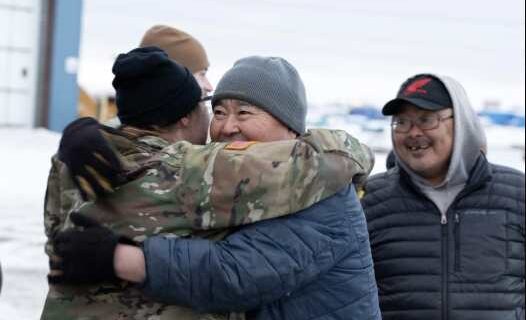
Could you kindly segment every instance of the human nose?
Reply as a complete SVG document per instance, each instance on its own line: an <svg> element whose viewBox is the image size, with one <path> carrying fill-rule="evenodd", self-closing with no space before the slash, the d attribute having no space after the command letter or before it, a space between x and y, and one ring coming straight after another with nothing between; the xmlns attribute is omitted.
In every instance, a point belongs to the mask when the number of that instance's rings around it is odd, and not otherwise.
<svg viewBox="0 0 526 320"><path fill-rule="evenodd" d="M214 88L213 87L209 80L206 78L204 78L203 87L203 89L207 95L211 92L212 92Z"/></svg>
<svg viewBox="0 0 526 320"><path fill-rule="evenodd" d="M410 126L411 126L408 132L409 135L413 137L415 136L419 136L423 135L423 130L418 126L416 121L415 120L411 120L410 122Z"/></svg>
<svg viewBox="0 0 526 320"><path fill-rule="evenodd" d="M224 121L224 123L222 129L224 135L232 135L240 132L238 120L233 115L229 115Z"/></svg>

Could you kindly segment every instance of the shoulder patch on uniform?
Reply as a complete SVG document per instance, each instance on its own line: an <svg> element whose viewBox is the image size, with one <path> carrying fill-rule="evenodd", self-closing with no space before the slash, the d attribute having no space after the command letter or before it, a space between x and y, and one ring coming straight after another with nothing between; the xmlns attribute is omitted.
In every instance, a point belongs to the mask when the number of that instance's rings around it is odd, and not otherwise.
<svg viewBox="0 0 526 320"><path fill-rule="evenodd" d="M226 145L225 148L227 150L244 150L248 149L251 145L253 145L257 143L256 141L235 141Z"/></svg>

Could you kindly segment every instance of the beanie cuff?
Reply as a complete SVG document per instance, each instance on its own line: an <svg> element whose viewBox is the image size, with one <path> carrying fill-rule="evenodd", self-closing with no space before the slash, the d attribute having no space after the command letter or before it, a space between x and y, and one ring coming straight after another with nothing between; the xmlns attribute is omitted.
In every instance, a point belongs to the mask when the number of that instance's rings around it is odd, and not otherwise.
<svg viewBox="0 0 526 320"><path fill-rule="evenodd" d="M122 124L125 124L138 126L151 125L168 125L176 122L181 118L192 112L197 106L201 97L201 88L197 85L191 85L191 82L179 89L185 94L182 95L178 92L166 96L160 104L150 107L146 106L138 112L134 114L124 114L119 112L118 116ZM174 106L172 102L178 100L178 105ZM189 76L193 78L190 74Z"/></svg>
<svg viewBox="0 0 526 320"><path fill-rule="evenodd" d="M218 94L214 94L212 98L212 107L214 107L218 104L220 100L233 99L244 101L258 107L262 109L264 109L264 108L261 102L256 99L252 98L248 95L245 93L237 91L222 91L222 92Z"/></svg>

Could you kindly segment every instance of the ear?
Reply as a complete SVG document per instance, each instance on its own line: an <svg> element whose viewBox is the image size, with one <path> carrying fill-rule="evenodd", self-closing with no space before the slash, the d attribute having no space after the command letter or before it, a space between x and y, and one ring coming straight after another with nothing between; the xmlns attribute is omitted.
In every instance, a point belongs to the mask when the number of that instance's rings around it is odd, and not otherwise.
<svg viewBox="0 0 526 320"><path fill-rule="evenodd" d="M189 126L191 121L190 120L189 115L188 115L179 119L178 123L177 121L177 125L178 127L182 127L184 128Z"/></svg>

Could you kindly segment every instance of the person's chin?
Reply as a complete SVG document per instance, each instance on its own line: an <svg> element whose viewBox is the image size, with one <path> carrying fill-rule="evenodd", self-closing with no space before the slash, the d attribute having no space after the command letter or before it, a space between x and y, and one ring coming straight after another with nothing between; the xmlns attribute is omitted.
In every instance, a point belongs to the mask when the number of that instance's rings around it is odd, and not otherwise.
<svg viewBox="0 0 526 320"><path fill-rule="evenodd" d="M408 165L414 172L419 174L425 176L427 172L430 168L429 162L427 161L426 161L425 157L420 157L418 158L413 158L412 157L410 161L408 161Z"/></svg>

